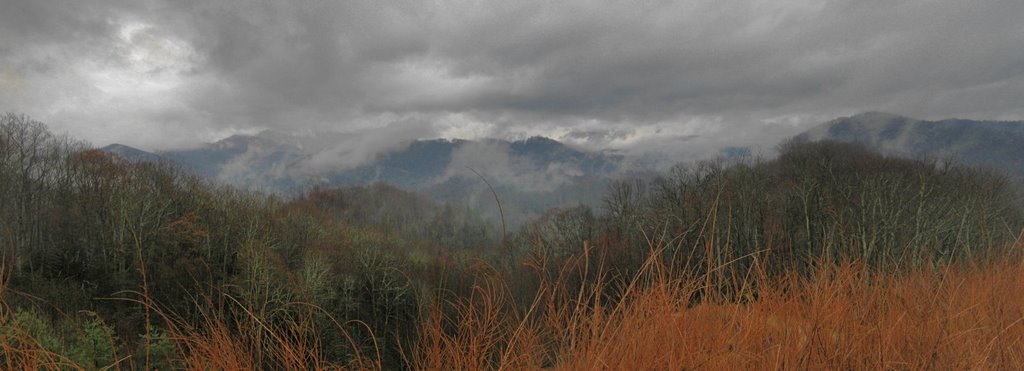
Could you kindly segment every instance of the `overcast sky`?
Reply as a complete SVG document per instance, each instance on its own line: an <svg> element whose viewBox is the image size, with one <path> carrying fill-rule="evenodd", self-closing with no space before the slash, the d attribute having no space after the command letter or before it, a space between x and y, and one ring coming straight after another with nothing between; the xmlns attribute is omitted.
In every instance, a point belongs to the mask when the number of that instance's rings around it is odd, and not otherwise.
<svg viewBox="0 0 1024 371"><path fill-rule="evenodd" d="M51 128L101 145L117 142L152 150L185 147L239 133L254 133L264 129L308 133L327 130L370 134L381 128L395 137L519 137L542 134L592 148L669 148L698 142L702 145L768 143L828 119L874 109L922 118L1023 119L1024 109L1024 0L872 0L530 1L436 1L129 0L119 1L1 0L0 5L0 111L23 113L50 124Z"/></svg>

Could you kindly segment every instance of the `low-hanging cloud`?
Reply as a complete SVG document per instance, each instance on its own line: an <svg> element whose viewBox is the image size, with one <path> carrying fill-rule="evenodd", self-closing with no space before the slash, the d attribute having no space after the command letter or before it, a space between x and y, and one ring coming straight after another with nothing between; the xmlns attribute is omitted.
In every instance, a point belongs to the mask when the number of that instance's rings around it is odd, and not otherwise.
<svg viewBox="0 0 1024 371"><path fill-rule="evenodd" d="M315 174L326 172L348 170L364 164L370 163L385 152L400 151L417 139L432 135L428 125L416 122L397 122L382 127L360 132L336 133L320 139L315 148L305 148L304 152L312 154L300 163L297 170L301 173ZM305 138L304 142L311 142L313 138Z"/></svg>
<svg viewBox="0 0 1024 371"><path fill-rule="evenodd" d="M813 1L707 0L668 2L509 1L361 2L336 1L154 0L131 1L11 0L0 13L0 109L28 113L59 129L100 144L123 142L151 149L188 146L226 132L260 129L366 132L398 122L418 121L416 135L545 135L600 147L639 148L638 144L673 142L663 138L705 138L704 143L765 143L790 135L812 123L865 110L889 111L925 118L1023 119L1019 97L1024 96L1024 1L910 0L906 1L846 0Z"/></svg>
<svg viewBox="0 0 1024 371"><path fill-rule="evenodd" d="M577 164L557 161L544 164L539 164L527 157L514 155L510 150L509 143L497 141L484 141L480 142L468 142L453 150L451 161L444 174L435 181L441 183L455 176L470 177L482 176L491 183L506 186L521 192L551 192L561 186L570 184L574 177L584 175Z"/></svg>

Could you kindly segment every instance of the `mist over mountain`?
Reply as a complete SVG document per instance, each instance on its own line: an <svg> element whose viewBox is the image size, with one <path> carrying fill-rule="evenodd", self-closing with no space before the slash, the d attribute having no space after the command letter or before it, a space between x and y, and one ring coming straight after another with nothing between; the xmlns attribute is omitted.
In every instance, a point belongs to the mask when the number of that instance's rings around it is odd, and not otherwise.
<svg viewBox="0 0 1024 371"><path fill-rule="evenodd" d="M1024 121L978 121L962 119L947 119L935 121L921 120L887 113L869 112L849 117L844 117L824 123L799 135L794 139L814 141L825 139L861 143L887 154L909 157L920 157L953 161L971 166L987 167L1002 172L1018 180L1024 180Z"/></svg>
<svg viewBox="0 0 1024 371"><path fill-rule="evenodd" d="M625 171L624 156L613 152L593 152L581 150L545 137L536 137L515 141L491 139L479 140L444 139L418 140L390 145L389 149L372 151L358 148L375 148L343 134L331 133L302 136L266 131L256 135L237 135L193 149L152 153L118 144L108 146L103 149L129 159L147 161L162 159L177 163L204 177L243 188L287 195L297 194L316 186L337 186L364 185L381 182L422 193L436 200L473 207L485 214L497 217L497 206L488 184L499 194L507 218L514 224L550 208L579 204L597 206L608 181Z"/></svg>
<svg viewBox="0 0 1024 371"><path fill-rule="evenodd" d="M669 163L668 159L631 158L614 151L586 151L542 136L514 141L493 139L473 140L454 139L394 140L385 135L369 137L337 133L291 134L266 130L256 135L236 135L192 149L152 153L118 144L102 148L129 159L151 161L162 159L177 163L209 179L247 189L293 196L318 186L332 187L386 183L423 194L437 201L471 207L495 222L500 213L493 195L497 193L510 224L516 225L551 208L582 204L597 208L609 183L626 175L650 176L655 163ZM957 119L930 121L877 112L868 112L823 123L794 137L798 141L832 140L862 143L883 153L904 157L950 160L967 165L985 167L1006 173L1019 182L1024 180L1024 122L980 121ZM751 156L750 147L728 146L704 157L729 160Z"/></svg>
<svg viewBox="0 0 1024 371"><path fill-rule="evenodd" d="M112 144L102 148L101 150L118 155L124 158L139 161L158 161L162 159L160 155L145 151L132 147L120 144Z"/></svg>

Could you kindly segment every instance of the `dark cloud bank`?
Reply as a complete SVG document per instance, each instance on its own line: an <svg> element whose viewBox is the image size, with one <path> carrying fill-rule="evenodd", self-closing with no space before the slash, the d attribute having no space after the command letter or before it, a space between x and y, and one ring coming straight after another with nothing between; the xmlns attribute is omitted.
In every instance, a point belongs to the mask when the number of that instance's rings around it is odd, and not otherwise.
<svg viewBox="0 0 1024 371"><path fill-rule="evenodd" d="M888 111L924 118L1024 119L1024 81L1024 1L911 0L602 2L544 1L160 1L5 0L0 11L0 110L28 113L58 129L101 145L116 141L149 149L181 148L231 135L271 129L301 133L336 131L358 136L384 132L361 144L383 148L409 139L430 137L509 138L545 135L589 148L706 151L728 144L771 144L812 124L865 110Z"/></svg>

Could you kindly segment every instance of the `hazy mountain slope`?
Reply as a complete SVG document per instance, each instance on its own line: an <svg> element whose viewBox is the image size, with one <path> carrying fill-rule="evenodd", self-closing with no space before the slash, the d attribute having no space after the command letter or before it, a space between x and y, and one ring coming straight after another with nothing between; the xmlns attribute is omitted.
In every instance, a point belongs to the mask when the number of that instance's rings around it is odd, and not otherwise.
<svg viewBox="0 0 1024 371"><path fill-rule="evenodd" d="M399 150L379 154L372 162L349 169L338 171L326 171L319 173L325 182L329 184L361 184L377 182L384 182L405 187L420 188L445 172L451 161L452 153L461 146L470 142L462 140L451 140L439 139L414 141L404 148Z"/></svg>
<svg viewBox="0 0 1024 371"><path fill-rule="evenodd" d="M470 206L496 219L497 208L490 190L480 176L492 185L503 200L507 219L514 224L550 208L581 203L596 206L609 180L619 173L623 158L617 154L583 151L548 138L536 137L518 141L438 139L413 141L385 151L359 151L357 142L337 134L297 136L274 132L265 132L257 135L237 135L193 149L152 153L121 145L110 145L105 149L131 159L145 160L164 159L178 163L202 176L239 187L283 194L294 194L315 186L339 186L364 185L381 182L422 193L438 201Z"/></svg>
<svg viewBox="0 0 1024 371"><path fill-rule="evenodd" d="M128 146L119 144L112 144L99 149L102 151L115 154L123 158L135 161L158 161L162 159L159 155Z"/></svg>
<svg viewBox="0 0 1024 371"><path fill-rule="evenodd" d="M921 120L890 114L872 112L838 119L820 125L797 136L797 140L818 140L827 139L852 142L860 142L887 153L905 156L922 156L941 159L951 159L967 165L987 167L1005 172L1015 178L1024 180L1024 122L994 121L978 121L959 119L932 121Z"/></svg>

